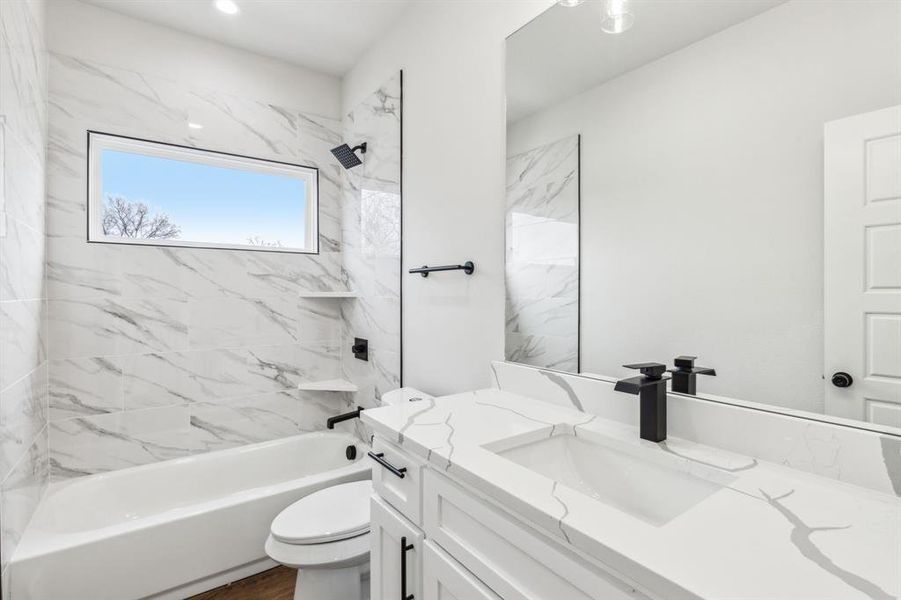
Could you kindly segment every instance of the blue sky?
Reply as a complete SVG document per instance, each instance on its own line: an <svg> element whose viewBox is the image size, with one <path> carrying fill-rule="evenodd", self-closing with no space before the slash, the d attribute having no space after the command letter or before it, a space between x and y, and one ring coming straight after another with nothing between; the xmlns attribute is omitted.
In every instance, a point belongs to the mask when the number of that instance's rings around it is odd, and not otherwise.
<svg viewBox="0 0 901 600"><path fill-rule="evenodd" d="M169 215L171 221L181 227L180 241L246 244L249 237L257 236L269 242L280 241L284 247L304 247L307 184L298 178L239 170L110 150L102 150L102 197L123 196L129 200L142 202L151 207L151 213L163 212Z"/></svg>

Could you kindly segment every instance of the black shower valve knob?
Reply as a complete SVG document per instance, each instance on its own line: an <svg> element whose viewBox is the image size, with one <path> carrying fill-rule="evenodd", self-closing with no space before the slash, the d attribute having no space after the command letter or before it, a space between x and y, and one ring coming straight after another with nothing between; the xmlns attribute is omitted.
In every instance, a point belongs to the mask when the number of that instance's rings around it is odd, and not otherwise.
<svg viewBox="0 0 901 600"><path fill-rule="evenodd" d="M368 340L361 338L355 338L351 350L355 358L364 361L368 361Z"/></svg>

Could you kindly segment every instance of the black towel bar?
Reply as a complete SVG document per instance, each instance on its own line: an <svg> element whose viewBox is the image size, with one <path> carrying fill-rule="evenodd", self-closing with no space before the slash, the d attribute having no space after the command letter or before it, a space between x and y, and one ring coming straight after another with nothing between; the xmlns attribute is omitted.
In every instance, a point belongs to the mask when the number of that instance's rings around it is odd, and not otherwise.
<svg viewBox="0 0 901 600"><path fill-rule="evenodd" d="M456 265L450 265L431 267L425 265L419 268L410 269L408 273L415 274L420 274L424 277L428 277L429 273L434 272L459 270L463 270L465 274L470 275L474 272L475 266L472 261L466 261L465 263Z"/></svg>

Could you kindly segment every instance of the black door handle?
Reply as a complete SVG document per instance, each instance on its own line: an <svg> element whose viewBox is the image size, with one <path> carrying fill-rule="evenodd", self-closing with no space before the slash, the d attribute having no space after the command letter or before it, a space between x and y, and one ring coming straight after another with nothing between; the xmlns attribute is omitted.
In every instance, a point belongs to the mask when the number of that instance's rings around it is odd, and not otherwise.
<svg viewBox="0 0 901 600"><path fill-rule="evenodd" d="M414 600L414 594L407 594L407 552L414 548L413 544L407 544L407 539L404 535L401 539L401 600Z"/></svg>
<svg viewBox="0 0 901 600"><path fill-rule="evenodd" d="M841 388L845 388L850 387L853 383L853 379L851 375L845 372L837 372L832 375L831 381L834 386Z"/></svg>
<svg viewBox="0 0 901 600"><path fill-rule="evenodd" d="M388 462L384 457L384 453L380 453L376 454L371 451L367 455L385 468L398 477L403 479L407 470L407 467L397 467Z"/></svg>

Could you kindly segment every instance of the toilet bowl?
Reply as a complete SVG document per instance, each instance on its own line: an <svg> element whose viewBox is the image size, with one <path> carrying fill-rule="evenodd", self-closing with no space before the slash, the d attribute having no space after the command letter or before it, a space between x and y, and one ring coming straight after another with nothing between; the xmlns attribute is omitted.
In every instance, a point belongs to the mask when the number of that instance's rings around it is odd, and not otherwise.
<svg viewBox="0 0 901 600"><path fill-rule="evenodd" d="M368 570L370 543L370 497L372 493L372 482L367 480L341 484L320 490L303 498L286 508L273 520L265 547L268 556L283 565L298 569L294 600L356 600L361 598L361 578Z"/></svg>

